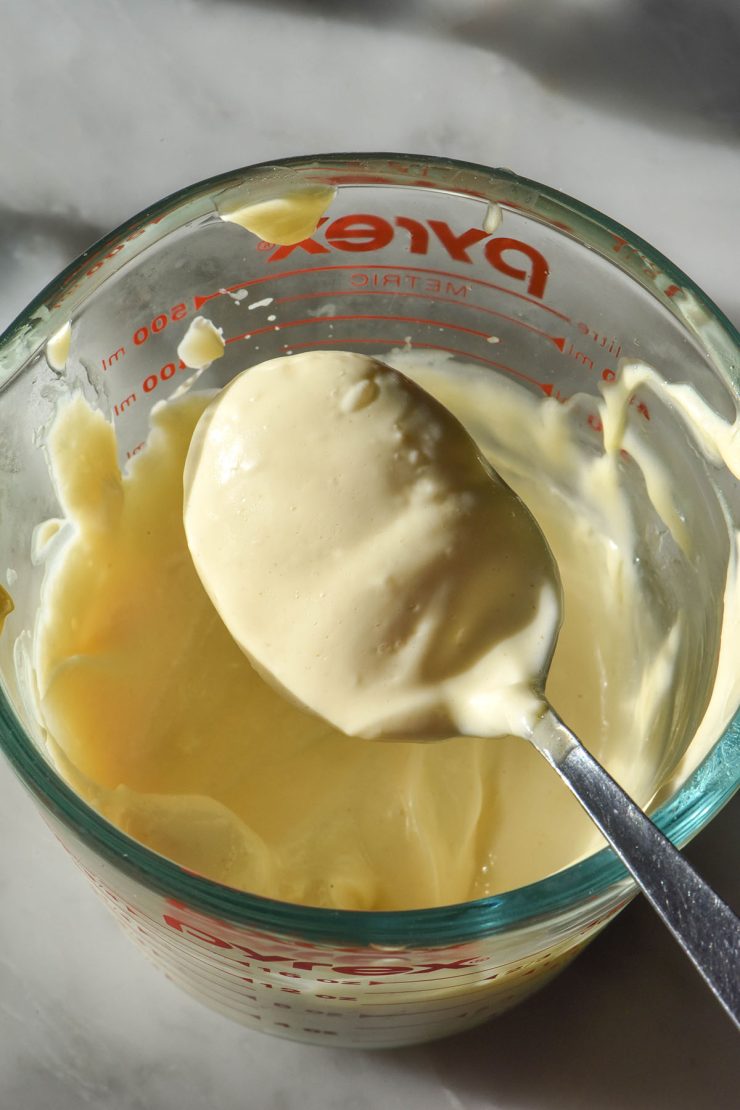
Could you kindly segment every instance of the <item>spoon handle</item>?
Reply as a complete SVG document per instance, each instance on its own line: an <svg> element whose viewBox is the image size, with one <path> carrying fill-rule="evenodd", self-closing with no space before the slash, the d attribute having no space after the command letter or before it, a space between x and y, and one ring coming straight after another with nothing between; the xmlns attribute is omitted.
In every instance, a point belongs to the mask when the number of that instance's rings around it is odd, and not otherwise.
<svg viewBox="0 0 740 1110"><path fill-rule="evenodd" d="M735 1023L740 1028L740 919L699 876L682 855L581 744L550 707L533 729L531 740L573 792L632 875L645 895Z"/></svg>

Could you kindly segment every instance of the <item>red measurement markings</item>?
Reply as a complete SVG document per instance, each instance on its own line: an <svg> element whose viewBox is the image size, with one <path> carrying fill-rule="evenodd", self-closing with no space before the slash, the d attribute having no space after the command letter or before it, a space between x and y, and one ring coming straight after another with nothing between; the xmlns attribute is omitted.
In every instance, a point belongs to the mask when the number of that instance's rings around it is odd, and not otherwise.
<svg viewBox="0 0 740 1110"><path fill-rule="evenodd" d="M538 387L547 395L552 395L553 387L551 383L545 383L507 365L475 354L467 350L436 344L413 341L413 350L422 349L442 352L460 356L465 359L471 359L501 370ZM403 346L405 341L404 337L369 338L361 337L325 338L321 337L313 341L284 344L284 350L295 350L305 348L315 348L319 346L345 344L360 345ZM226 343L246 337L235 337ZM260 331L271 331L271 327ZM252 336L259 333L246 333Z"/></svg>
<svg viewBox="0 0 740 1110"><path fill-rule="evenodd" d="M654 262L650 259L646 253L622 237L610 232L613 242L612 251L623 256L627 261L631 262L636 258L641 264L644 273L653 280L664 275L664 271Z"/></svg>
<svg viewBox="0 0 740 1110"><path fill-rule="evenodd" d="M312 317L289 321L280 325L281 329L304 326L309 326L326 323L328 318L333 323L352 321L381 321L434 327L438 329L445 329L471 335L487 341L490 333L452 323L425 318L384 314L349 314L334 316L330 318ZM275 330L275 324L268 327L252 330L230 338L227 342L239 341L243 339Z"/></svg>
<svg viewBox="0 0 740 1110"><path fill-rule="evenodd" d="M124 357L126 352L125 346L121 346L108 356L101 359L101 364L103 371L106 371L112 367L119 359Z"/></svg>
<svg viewBox="0 0 740 1110"><path fill-rule="evenodd" d="M132 339L135 346L140 346L147 342L154 334L161 333L172 322L179 321L189 314L186 303L179 303L153 317L149 324L141 326L133 333Z"/></svg>
<svg viewBox="0 0 740 1110"><path fill-rule="evenodd" d="M488 333L454 324L423 318L377 314L349 314L330 318L332 322L362 321L379 321L430 326L471 335L487 341ZM548 394L552 392L552 387L501 362L475 355L465 350L428 343L414 342L413 346L417 348L439 350L471 358L507 372L536 385ZM382 343L403 344L404 338L389 340L358 338L348 339L320 339L316 341L323 344L345 342L360 343ZM311 317L289 322L281 325L281 330L293 327L308 326L325 323L324 318ZM226 339L226 343L235 342L273 331L273 325ZM312 343L301 342L296 344L284 344L285 350L316 345Z"/></svg>
<svg viewBox="0 0 740 1110"><path fill-rule="evenodd" d="M575 347L570 341L566 350L564 343L561 349L564 354L572 358L587 370L594 370L594 361L586 354Z"/></svg>
<svg viewBox="0 0 740 1110"><path fill-rule="evenodd" d="M576 325L581 334L590 338L598 346L599 346L609 354L613 354L617 359L622 354L622 345L618 339L601 333L583 321L579 321Z"/></svg>
<svg viewBox="0 0 740 1110"><path fill-rule="evenodd" d="M462 1010L469 1015L486 1011L494 1012L499 1009L502 1003L520 994L519 984L513 989L497 992L495 996L489 996L485 998L469 999L460 1002L459 1006L448 1008L455 1010ZM368 1014L366 1018L377 1021L383 1021L384 1018L395 1019L404 1017L404 1013L376 1013ZM423 1017L426 1013L443 1012L445 1011L428 1010L426 1008L418 1010L406 1010L408 1017ZM381 1027L374 1025L364 1025L362 1032L381 1032Z"/></svg>
<svg viewBox="0 0 740 1110"><path fill-rule="evenodd" d="M480 977L481 965L470 965L464 974L452 975L436 975L428 974L420 969L414 969L413 974L422 974L424 983L435 982L443 982L447 984L463 984L468 983L471 987L481 981ZM405 985L398 988L406 993L407 989ZM427 988L419 988L419 993ZM408 994L412 993L412 989L408 989ZM441 988L430 988L438 991ZM414 993L418 988L413 988Z"/></svg>
<svg viewBox="0 0 740 1110"><path fill-rule="evenodd" d="M276 994L302 994L299 990L270 983L265 983L258 979L242 974L246 970L253 970L248 963L227 958L219 959L212 951L207 951L195 945L188 945L185 950L193 972L202 972L209 980L221 983L233 990L241 997L243 995L256 1001L256 996L241 984L248 984L251 988L275 991ZM165 953L172 952L164 939L164 947L160 949Z"/></svg>
<svg viewBox="0 0 740 1110"><path fill-rule="evenodd" d="M567 315L545 304L538 299L491 282L461 274L428 268L401 266L361 266L354 264L338 264L330 266L311 267L268 274L228 287L229 292L267 282L275 282L284 278L329 272L350 271L357 273L384 272L396 272L412 274L421 274L452 279L467 285L474 285L498 291L531 304L569 323L572 319ZM194 307L196 311L208 301L222 295L220 289L207 295L195 295L194 300Z"/></svg>
<svg viewBox="0 0 740 1110"><path fill-rule="evenodd" d="M356 296L380 296L385 295L400 296L410 299L432 300L436 303L463 305L471 310L493 316L524 328L549 340L562 351L566 342L565 337L556 337L518 318L501 312L452 297L438 296L431 292L421 293L410 292L397 289L392 290L382 289L365 289L333 290L315 293L304 293L275 298L274 305L280 305L302 300L337 297ZM331 321L339 317L327 316L316 318ZM429 321L439 326L452 326L439 321ZM478 333L489 339L488 333Z"/></svg>
<svg viewBox="0 0 740 1110"><path fill-rule="evenodd" d="M157 373L153 373L149 375L143 380L142 385L144 392L148 393L155 389L160 383L169 380L176 375L178 370L185 370L189 369L181 359L176 362L171 362L164 364Z"/></svg>
<svg viewBox="0 0 740 1110"><path fill-rule="evenodd" d="M363 1040L367 1034L376 1033L379 1038L384 1038L394 1031L400 1031L418 1028L428 1028L432 1030L444 1029L450 1019L443 1019L442 1021L430 1022L425 1021L417 1022L407 1022L392 1025L384 1024L382 1028L365 1027L362 1031ZM460 1018L474 1016L469 1013L459 1014ZM358 1039L358 1043L361 1047L363 1041ZM377 1041L375 1045L377 1048ZM388 1042L392 1044L395 1042Z"/></svg>
<svg viewBox="0 0 740 1110"><path fill-rule="evenodd" d="M185 303L180 303L155 315L147 325L140 326L133 334L131 338L135 347L140 347L155 335L165 330L170 324L185 318L189 313L189 309ZM128 349L125 345L121 345L109 355L102 357L100 361L103 372L111 369L113 365L126 356Z"/></svg>
<svg viewBox="0 0 740 1110"><path fill-rule="evenodd" d="M114 413L116 416L120 416L132 405L136 403L137 399L137 393L134 391L114 405Z"/></svg>
<svg viewBox="0 0 740 1110"><path fill-rule="evenodd" d="M367 1010L380 1008L385 1009L391 1008L395 1011L386 1015L391 1017L410 1016L423 1016L433 1013L441 1013L469 1007L471 1003L482 1001L472 996L459 999L448 1006L430 1007L422 1003L418 1005L422 1008L402 1010L399 1014L397 1007L409 1007L408 999L400 1000L395 1003L373 1002L363 1002L363 1007ZM359 1014L360 1018L370 1020L382 1019L386 1014L364 1012Z"/></svg>
<svg viewBox="0 0 740 1110"><path fill-rule="evenodd" d="M386 991L377 993L377 998L386 995L393 997L400 995L399 1005L404 1002L409 1005L409 999L413 996L434 993L438 994L440 1001L456 998L459 1005L476 1002L481 990L480 984L490 982L499 978L504 986L506 975L494 973L483 977L477 976L460 980L456 978L449 980L445 977L436 977L424 976L422 982L427 982L433 979L451 981L457 993L453 996L444 994L439 986L429 987L407 985L395 986L388 981L383 981L383 985L391 988ZM389 1001L377 1005L392 1005Z"/></svg>
<svg viewBox="0 0 740 1110"><path fill-rule="evenodd" d="M649 422L651 419L651 414L647 405L633 396L629 399L628 406L635 409L645 421ZM599 415L595 413L590 413L585 420L592 430L600 434L603 430L603 423ZM628 453L622 450L623 457L627 457Z"/></svg>
<svg viewBox="0 0 740 1110"><path fill-rule="evenodd" d="M178 371L185 371L191 369L181 360L165 363L159 370L146 376L141 383L141 388L145 394L149 394L161 384L174 378ZM140 395L137 391L133 391L114 405L114 416L122 417L130 407L138 403Z"/></svg>
<svg viewBox="0 0 740 1110"><path fill-rule="evenodd" d="M173 963L169 956L147 945L149 954L161 968L166 968L173 977L187 984L202 995L216 1001L224 1001L239 1007L240 1013L260 1021L266 1015L263 1009L262 1015L249 1011L244 1005L245 1000L261 1006L260 1001L245 991L230 989L229 985L213 979L207 972L198 972L189 964Z"/></svg>
<svg viewBox="0 0 740 1110"><path fill-rule="evenodd" d="M146 223L130 232L123 240L113 245L102 258L100 257L82 273L90 259L85 256L78 266L68 274L56 300L52 303L52 307L58 307L83 282L85 277L92 277L95 273L109 262L133 240L144 234L148 228L157 224L166 217L161 215L151 219Z"/></svg>

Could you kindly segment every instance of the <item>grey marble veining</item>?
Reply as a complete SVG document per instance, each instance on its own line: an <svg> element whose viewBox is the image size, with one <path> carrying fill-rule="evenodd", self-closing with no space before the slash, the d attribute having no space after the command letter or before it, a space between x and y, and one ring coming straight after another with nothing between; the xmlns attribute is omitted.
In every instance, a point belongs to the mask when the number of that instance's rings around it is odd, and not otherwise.
<svg viewBox="0 0 740 1110"><path fill-rule="evenodd" d="M737 4L642 3L632 0L418 0L364 4L354 0L255 2L244 0L35 0L6 0L2 12L3 65L0 69L0 328L65 264L105 231L158 197L208 175L269 157L333 149L394 149L443 154L511 168L570 192L635 229L683 267L737 322L740 172ZM373 1054L309 1048L248 1033L190 1000L152 969L122 934L46 828L5 762L0 767L0 1110L189 1110L195 1108L290 1110L474 1110L484 1107L578 1110L736 1105L740 1064L734 1032L645 905L634 904L558 981L523 1007L474 1032L433 1046ZM698 839L688 853L727 899L740 906L737 852L740 807L736 800Z"/></svg>

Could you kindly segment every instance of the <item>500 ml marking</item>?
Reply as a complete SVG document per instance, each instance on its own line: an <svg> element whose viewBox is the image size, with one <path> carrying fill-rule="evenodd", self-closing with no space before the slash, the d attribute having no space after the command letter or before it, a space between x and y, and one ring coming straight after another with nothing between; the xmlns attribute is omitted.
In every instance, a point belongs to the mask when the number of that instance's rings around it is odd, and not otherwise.
<svg viewBox="0 0 740 1110"><path fill-rule="evenodd" d="M154 334L160 333L171 323L183 319L189 312L188 306L182 302L165 311L160 313L153 318L149 324L139 327L132 336L133 343L137 346L144 344Z"/></svg>
<svg viewBox="0 0 740 1110"><path fill-rule="evenodd" d="M165 330L170 324L183 319L189 314L190 310L185 303L181 302L168 310L157 314L148 324L140 326L132 335L133 346L142 346L153 336ZM122 345L109 355L101 358L101 366L104 372L110 369L120 360L125 357L127 350L126 345Z"/></svg>

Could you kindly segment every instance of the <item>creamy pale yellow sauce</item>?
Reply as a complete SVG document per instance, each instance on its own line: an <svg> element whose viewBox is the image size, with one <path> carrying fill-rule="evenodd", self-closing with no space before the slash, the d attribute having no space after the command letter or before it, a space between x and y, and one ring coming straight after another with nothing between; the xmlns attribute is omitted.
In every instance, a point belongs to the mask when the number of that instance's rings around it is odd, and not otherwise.
<svg viewBox="0 0 740 1110"><path fill-rule="evenodd" d="M220 205L219 214L224 221L235 223L264 240L285 245L298 243L312 235L325 211L330 207L336 195L335 187L316 186L298 189L283 196L256 203L242 203L239 199Z"/></svg>
<svg viewBox="0 0 740 1110"><path fill-rule="evenodd" d="M194 427L212 396L193 393L154 410L148 444L120 474L113 428L78 396L60 411L47 442L51 466L67 525L48 568L35 635L34 666L47 742L57 765L74 788L124 831L192 870L243 889L299 903L367 909L398 909L465 901L541 879L597 848L600 838L569 793L536 752L520 739L458 738L427 745L349 739L278 694L261 679L227 631L196 574L183 530L183 469ZM411 353L401 367L453 410L534 513L556 557L564 588L565 615L546 691L552 704L639 802L647 804L662 779L681 615L668 625L655 613L635 566L630 507L605 459L577 445L567 409L490 376L419 364Z"/></svg>
<svg viewBox="0 0 740 1110"><path fill-rule="evenodd" d="M71 323L68 321L51 336L46 345L46 359L53 370L60 372L64 370L69 357L71 342Z"/></svg>
<svg viewBox="0 0 740 1110"><path fill-rule="evenodd" d="M494 472L482 465L476 446L452 413L405 375L370 357L343 351L315 351L269 360L238 375L210 404L194 432L186 463L184 522L190 553L205 587L229 631L257 667L281 689L349 735L427 740L464 734L477 736L526 735L544 710L541 693L560 622L560 585L556 567L540 530L522 502Z"/></svg>
<svg viewBox="0 0 740 1110"><path fill-rule="evenodd" d="M2 630L6 619L14 610L14 604L11 596L5 588L0 585L0 633Z"/></svg>
<svg viewBox="0 0 740 1110"><path fill-rule="evenodd" d="M214 361L222 357L225 349L225 344L222 329L218 328L209 320L202 316L196 316L190 323L186 332L177 349L178 357L190 368L200 370L206 369Z"/></svg>

